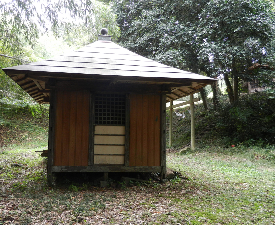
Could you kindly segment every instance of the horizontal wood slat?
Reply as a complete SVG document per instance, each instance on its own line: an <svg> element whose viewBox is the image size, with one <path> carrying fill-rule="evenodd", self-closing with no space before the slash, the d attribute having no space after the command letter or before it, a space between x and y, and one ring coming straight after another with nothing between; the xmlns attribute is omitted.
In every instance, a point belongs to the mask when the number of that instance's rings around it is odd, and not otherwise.
<svg viewBox="0 0 275 225"><path fill-rule="evenodd" d="M110 155L95 155L94 158L94 163L97 164L117 164L121 165L124 164L124 156L118 155L120 156Z"/></svg>
<svg viewBox="0 0 275 225"><path fill-rule="evenodd" d="M108 134L125 135L125 126L95 126L95 134Z"/></svg>
<svg viewBox="0 0 275 225"><path fill-rule="evenodd" d="M94 148L94 154L124 154L125 152L125 147L123 146L113 146L99 145L95 145Z"/></svg>
<svg viewBox="0 0 275 225"><path fill-rule="evenodd" d="M112 164L102 166L102 165L98 164L100 165L86 166L77 166L79 167L71 166L53 166L52 168L52 172L138 172L136 171L143 172L159 172L159 174L162 170L162 167L158 166L130 166L132 167L121 165L110 165Z"/></svg>
<svg viewBox="0 0 275 225"><path fill-rule="evenodd" d="M101 165L114 164L123 165L124 163L125 158L124 153L125 155L125 126L105 126L97 125L95 126L94 145L94 164L103 164Z"/></svg>
<svg viewBox="0 0 275 225"><path fill-rule="evenodd" d="M94 142L95 146L96 144L113 145L111 144L115 145L117 144L124 145L125 143L125 136L117 136L101 135L95 135L94 138Z"/></svg>

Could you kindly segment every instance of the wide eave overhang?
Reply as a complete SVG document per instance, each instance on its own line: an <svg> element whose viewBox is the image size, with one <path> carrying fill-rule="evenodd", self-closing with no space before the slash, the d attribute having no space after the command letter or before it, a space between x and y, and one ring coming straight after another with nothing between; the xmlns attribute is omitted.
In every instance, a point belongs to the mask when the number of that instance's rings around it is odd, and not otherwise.
<svg viewBox="0 0 275 225"><path fill-rule="evenodd" d="M197 92L203 87L214 82L215 79L167 66L136 54L110 41L97 41L74 52L51 59L32 63L25 65L16 66L3 69L7 75L11 77L14 81L34 99L40 103L49 103L50 92L53 86L49 85L52 81L59 81L59 83L71 81L77 81L87 88L94 85L102 85L107 91L116 87L123 88L131 87L138 85L145 88L158 87L161 91L166 93L167 101L175 100L179 98L184 97Z"/></svg>

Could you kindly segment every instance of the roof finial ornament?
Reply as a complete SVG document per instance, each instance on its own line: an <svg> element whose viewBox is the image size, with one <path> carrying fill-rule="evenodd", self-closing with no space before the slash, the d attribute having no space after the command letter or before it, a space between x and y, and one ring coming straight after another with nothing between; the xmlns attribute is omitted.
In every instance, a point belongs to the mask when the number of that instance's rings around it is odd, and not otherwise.
<svg viewBox="0 0 275 225"><path fill-rule="evenodd" d="M111 37L113 36L108 35L108 31L107 28L102 28L101 31L101 35L98 36L98 40L109 41L111 41Z"/></svg>
<svg viewBox="0 0 275 225"><path fill-rule="evenodd" d="M107 35L108 33L108 32L107 28L102 28L101 31L101 35Z"/></svg>

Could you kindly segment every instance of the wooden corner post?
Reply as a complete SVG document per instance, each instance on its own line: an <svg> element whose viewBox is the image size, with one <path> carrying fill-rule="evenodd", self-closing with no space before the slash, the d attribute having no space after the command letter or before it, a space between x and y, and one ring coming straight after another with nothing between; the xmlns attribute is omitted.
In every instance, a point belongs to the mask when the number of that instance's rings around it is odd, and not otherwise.
<svg viewBox="0 0 275 225"><path fill-rule="evenodd" d="M165 178L166 176L166 94L162 94L161 97L161 133L161 179Z"/></svg>

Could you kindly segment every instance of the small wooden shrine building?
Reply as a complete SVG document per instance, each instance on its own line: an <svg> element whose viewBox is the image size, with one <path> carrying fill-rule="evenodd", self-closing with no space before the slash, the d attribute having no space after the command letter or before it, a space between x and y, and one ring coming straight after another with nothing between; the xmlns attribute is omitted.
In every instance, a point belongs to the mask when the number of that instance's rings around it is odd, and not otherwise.
<svg viewBox="0 0 275 225"><path fill-rule="evenodd" d="M49 143L48 148L48 180L51 184L53 174L63 172L159 172L164 176L166 169L166 140L165 136L166 124L166 102L186 96L196 92L202 87L213 82L213 79L167 66L136 54L112 42L109 36L101 35L99 40L71 53L47 60L3 69L7 75L19 85L34 99L39 103L50 103Z"/></svg>

